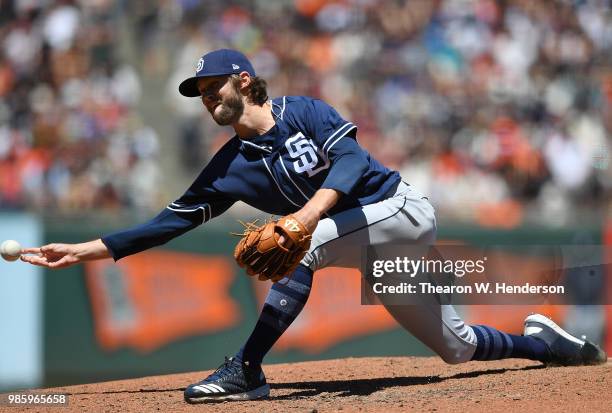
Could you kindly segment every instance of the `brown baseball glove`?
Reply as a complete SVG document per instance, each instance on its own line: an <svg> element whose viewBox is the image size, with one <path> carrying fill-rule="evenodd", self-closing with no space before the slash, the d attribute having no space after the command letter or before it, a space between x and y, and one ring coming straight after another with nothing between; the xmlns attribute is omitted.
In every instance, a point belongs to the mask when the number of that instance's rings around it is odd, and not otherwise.
<svg viewBox="0 0 612 413"><path fill-rule="evenodd" d="M276 282L293 272L310 247L311 235L304 225L291 214L276 221L272 221L260 226L253 223L242 224L246 227L244 233L240 234L242 238L235 248L234 256L240 267L245 268L249 275L258 277L261 281L270 280ZM284 234L285 242L281 246L278 239Z"/></svg>

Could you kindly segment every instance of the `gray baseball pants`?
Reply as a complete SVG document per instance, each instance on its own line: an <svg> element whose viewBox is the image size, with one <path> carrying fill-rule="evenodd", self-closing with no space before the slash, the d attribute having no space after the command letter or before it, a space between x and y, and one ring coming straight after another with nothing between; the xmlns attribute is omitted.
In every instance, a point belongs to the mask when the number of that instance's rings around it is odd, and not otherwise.
<svg viewBox="0 0 612 413"><path fill-rule="evenodd" d="M320 221L314 233L310 250L301 262L314 271L328 267L360 268L362 251L363 246L393 243L402 244L417 244L432 245L436 238L436 225L435 210L425 197L409 185L401 182L392 196L380 202L348 210ZM400 325L440 356L445 362L453 364L470 361L476 348L476 337L473 331L458 315L452 305L441 305L433 295L423 296L421 305L385 305L385 307Z"/></svg>

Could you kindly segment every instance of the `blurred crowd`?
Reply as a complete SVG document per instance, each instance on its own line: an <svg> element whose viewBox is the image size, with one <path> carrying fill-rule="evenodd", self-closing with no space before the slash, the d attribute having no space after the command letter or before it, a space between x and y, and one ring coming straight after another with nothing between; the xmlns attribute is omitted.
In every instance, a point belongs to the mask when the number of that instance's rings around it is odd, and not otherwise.
<svg viewBox="0 0 612 413"><path fill-rule="evenodd" d="M90 209L115 209L127 206L148 207L157 201L158 168L156 160L158 153L158 139L154 130L144 124L136 109L141 93L139 74L117 56L118 36L116 1L70 1L2 0L0 10L0 208L39 211L64 211L73 212Z"/></svg>
<svg viewBox="0 0 612 413"><path fill-rule="evenodd" d="M552 225L574 224L581 211L591 215L606 208L611 198L612 170L610 163L612 120L612 11L608 0L412 0L148 1L86 1L0 0L0 207L65 209L160 206L159 141L152 126L161 119L140 119L137 102L143 99L164 99L169 110L164 115L176 123L173 136L163 136L179 143L172 155L191 177L230 136L230 130L217 127L203 112L200 101L181 98L176 89L181 79L192 74L202 52L223 46L240 49L250 57L259 75L268 80L270 96L307 95L323 98L359 127L358 139L377 159L401 172L404 179L428 194L441 214L485 225L510 228L530 220ZM141 64L134 69L118 56L121 29L128 20ZM168 90L142 90L142 78L164 78Z"/></svg>

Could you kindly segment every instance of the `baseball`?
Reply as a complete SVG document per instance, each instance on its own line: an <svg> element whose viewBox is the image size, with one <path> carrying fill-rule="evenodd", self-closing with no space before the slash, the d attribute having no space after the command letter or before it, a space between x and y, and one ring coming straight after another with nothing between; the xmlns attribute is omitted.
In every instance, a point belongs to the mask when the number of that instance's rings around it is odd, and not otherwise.
<svg viewBox="0 0 612 413"><path fill-rule="evenodd" d="M22 246L16 241L12 240L5 240L0 246L0 253L3 259L7 261L15 261L20 258Z"/></svg>

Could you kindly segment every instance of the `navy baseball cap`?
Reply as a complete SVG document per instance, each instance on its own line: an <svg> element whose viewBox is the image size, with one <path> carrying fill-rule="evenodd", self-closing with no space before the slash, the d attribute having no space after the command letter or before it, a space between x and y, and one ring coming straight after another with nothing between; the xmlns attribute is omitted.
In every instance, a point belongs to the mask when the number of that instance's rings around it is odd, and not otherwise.
<svg viewBox="0 0 612 413"><path fill-rule="evenodd" d="M183 81L179 86L179 92L186 97L199 97L200 93L197 87L197 82L199 78L225 75L238 74L244 71L248 72L252 76L256 76L254 69L247 57L239 51L228 49L219 49L203 55L198 61L195 76L189 78Z"/></svg>

